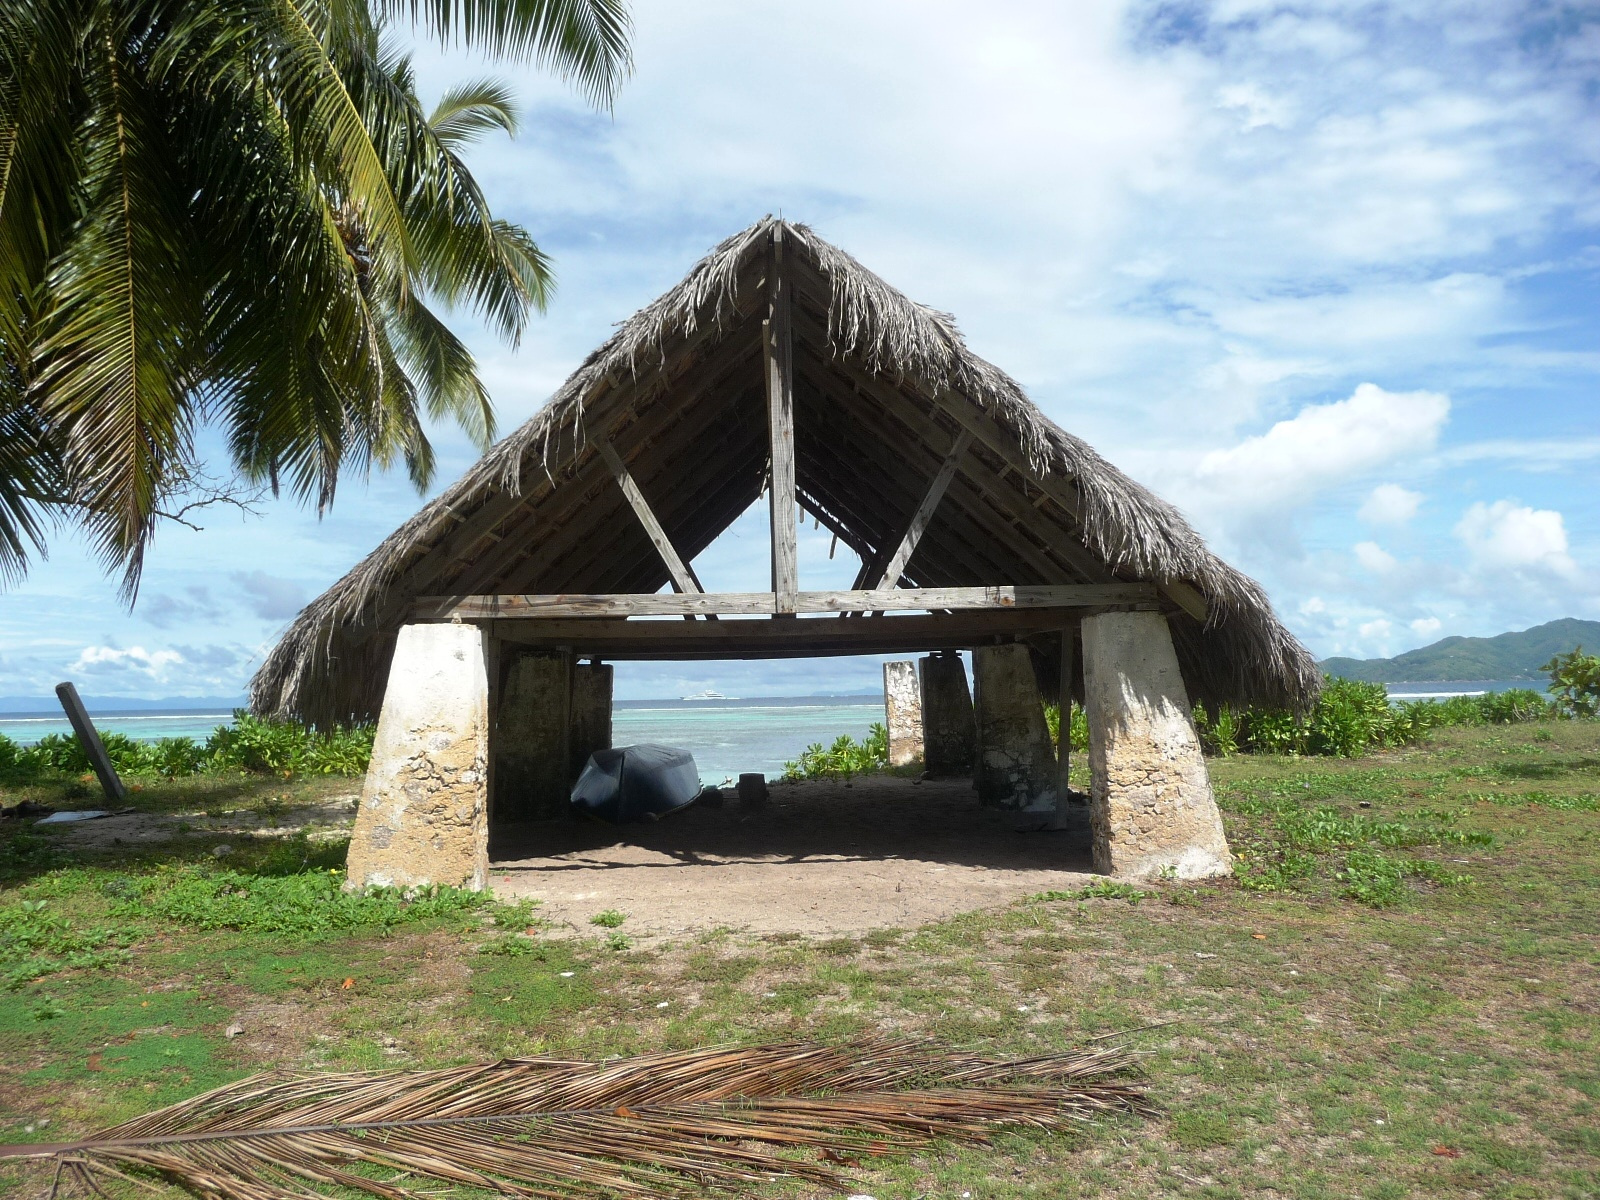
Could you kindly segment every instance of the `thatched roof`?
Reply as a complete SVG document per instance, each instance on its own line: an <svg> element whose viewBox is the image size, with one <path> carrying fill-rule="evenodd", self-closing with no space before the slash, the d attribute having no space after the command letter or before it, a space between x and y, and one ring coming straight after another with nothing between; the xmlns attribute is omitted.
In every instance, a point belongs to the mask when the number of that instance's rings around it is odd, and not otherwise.
<svg viewBox="0 0 1600 1200"><path fill-rule="evenodd" d="M725 241L694 266L682 282L621 325L533 418L493 447L457 483L423 508L298 616L252 681L252 709L321 723L377 716L395 635L417 597L442 594L652 592L669 582L667 571L594 446L599 435L612 440L685 560L699 553L764 491L768 466L761 332L775 232L783 241L783 276L792 296L798 493L801 506L866 561L883 561L962 428L979 433L901 580L907 586L1145 582L1206 600L1204 622L1173 609L1172 624L1185 679L1198 701L1305 706L1320 687L1316 663L1277 619L1260 586L1213 555L1178 512L1049 420L1005 373L968 350L951 317L912 301L807 227L767 218Z"/></svg>

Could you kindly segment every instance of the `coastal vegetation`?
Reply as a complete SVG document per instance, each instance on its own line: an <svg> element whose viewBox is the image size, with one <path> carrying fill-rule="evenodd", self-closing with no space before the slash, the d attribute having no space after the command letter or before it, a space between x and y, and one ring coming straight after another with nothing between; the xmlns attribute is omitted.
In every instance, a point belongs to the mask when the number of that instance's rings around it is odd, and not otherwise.
<svg viewBox="0 0 1600 1200"><path fill-rule="evenodd" d="M995 1054L1042 1055L1132 1030L1161 1118L1087 1126L1072 1140L1005 1132L988 1148L948 1147L901 1162L864 1157L851 1190L891 1200L926 1194L1025 1200L1045 1177L1059 1196L1133 1196L1203 1184L1220 1195L1365 1196L1585 1195L1599 1185L1600 1011L1591 959L1600 833L1600 724L1548 718L1523 723L1436 727L1429 740L1354 759L1245 753L1212 761L1212 776L1239 868L1231 881L1077 887L919 927L845 936L755 935L727 929L667 937L603 924L553 929L533 903L504 904L466 892L343 894L341 838L228 832L229 854L218 858L204 789L191 793L191 831L161 845L87 846L58 831L17 832L0 867L0 933L8 1001L0 1010L0 1141L63 1140L252 1073L426 1068L518 1056L593 1060L654 1050L892 1034ZM287 784L260 775L153 783L150 789L231 788L226 800L280 794ZM22 1193L50 1182L3 1165L0 1190ZM760 1194L800 1195L781 1184Z"/></svg>
<svg viewBox="0 0 1600 1200"><path fill-rule="evenodd" d="M175 778L207 774L333 775L356 776L364 773L371 755L375 726L362 725L319 731L294 722L261 720L240 709L229 725L220 725L203 741L181 736L142 742L112 730L103 734L102 741L118 773L132 778L147 777ZM38 784L53 781L76 781L92 769L81 744L74 736L52 733L25 747L0 734L0 785Z"/></svg>
<svg viewBox="0 0 1600 1200"><path fill-rule="evenodd" d="M482 447L493 437L493 414L471 354L433 309L466 309L513 343L552 287L548 263L527 231L494 215L460 153L482 133L515 129L516 113L508 89L489 80L450 89L430 112L418 100L408 62L390 39L392 21L405 21L425 38L550 67L603 107L629 69L629 20L621 0L470 0L439 4L213 1L179 6L148 0L82 4L21 0L0 7L0 580L18 578L55 526L78 525L133 596L149 540L161 520L241 493L209 473L196 439L207 426L220 434L232 470L247 488L282 489L325 510L343 472L403 464L420 490L433 472L424 418L452 418Z"/></svg>

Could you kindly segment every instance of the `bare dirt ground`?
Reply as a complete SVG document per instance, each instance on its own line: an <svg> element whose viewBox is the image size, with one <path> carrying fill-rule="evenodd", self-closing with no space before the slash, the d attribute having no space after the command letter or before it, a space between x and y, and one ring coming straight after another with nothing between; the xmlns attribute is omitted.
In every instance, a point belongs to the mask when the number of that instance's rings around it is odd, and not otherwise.
<svg viewBox="0 0 1600 1200"><path fill-rule="evenodd" d="M726 929L756 933L830 934L913 927L975 909L1001 906L1030 893L1078 888L1091 880L1087 816L1063 832L1018 832L1014 814L979 807L967 780L911 781L884 775L846 783L821 780L773 785L767 806L749 811L730 796L720 809L698 804L659 822L618 827L575 819L532 823L497 829L491 843L491 886L501 899L536 898L555 930L594 935L590 917L610 908L627 913L626 934L635 939ZM344 836L352 825L359 796L351 792L271 811L133 812L62 827L58 835L73 850L115 852L186 838L214 839L220 849L242 837L285 837L303 830L318 839Z"/></svg>
<svg viewBox="0 0 1600 1200"><path fill-rule="evenodd" d="M963 780L914 782L896 777L871 777L847 785L826 780L774 785L766 808L746 811L731 797L721 810L697 805L655 824L622 826L556 821L507 827L491 843L491 883L498 897L536 897L546 919L591 934L590 917L607 909L623 911L628 935L670 935L724 928L760 933L825 934L912 927L971 910L1002 905L1029 894L1080 887L1091 881L1087 817L1062 832L1017 832L1013 814L979 807L969 782Z"/></svg>

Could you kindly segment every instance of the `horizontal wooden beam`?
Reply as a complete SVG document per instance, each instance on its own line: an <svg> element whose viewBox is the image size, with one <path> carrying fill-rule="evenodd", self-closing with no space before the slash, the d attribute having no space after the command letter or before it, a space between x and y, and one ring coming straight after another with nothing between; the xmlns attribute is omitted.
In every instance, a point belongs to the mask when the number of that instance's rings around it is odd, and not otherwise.
<svg viewBox="0 0 1600 1200"><path fill-rule="evenodd" d="M868 622L821 616L792 619L729 619L714 624L612 619L492 620L483 624L492 639L527 646L567 649L577 654L621 660L767 659L875 654L896 654L962 649L1049 634L1074 624L1093 608L1009 610L967 610L950 613L889 615Z"/></svg>
<svg viewBox="0 0 1600 1200"><path fill-rule="evenodd" d="M413 615L424 620L466 620L597 617L618 618L716 614L736 616L769 616L781 611L772 592L746 593L494 595L423 597L417 602ZM892 589L797 592L784 612L819 613L937 610L992 610L1129 606L1152 603L1158 598L1154 587L1143 584L1088 584Z"/></svg>

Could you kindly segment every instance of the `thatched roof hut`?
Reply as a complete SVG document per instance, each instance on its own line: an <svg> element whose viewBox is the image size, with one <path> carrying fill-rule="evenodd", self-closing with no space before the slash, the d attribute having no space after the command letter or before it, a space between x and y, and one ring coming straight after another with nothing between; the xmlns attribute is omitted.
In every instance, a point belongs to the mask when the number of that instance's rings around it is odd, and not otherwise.
<svg viewBox="0 0 1600 1200"><path fill-rule="evenodd" d="M771 476L767 326L780 263L792 340L794 494L800 506L864 560L857 588L870 587L903 548L911 551L887 583L923 587L1152 584L1151 597L1167 613L1189 694L1199 701L1305 707L1320 687L1314 660L1277 619L1260 586L1213 555L1179 513L1045 417L1012 378L968 350L951 317L915 303L805 226L767 218L721 243L675 287L621 325L533 418L490 450L463 478L416 514L300 614L252 680L253 711L322 723L377 717L397 632L426 596L648 594L682 579L683 567L765 491ZM825 627L862 626L840 620L790 623L828 653ZM643 506L655 513L656 530L636 518ZM942 472L931 513L920 512ZM617 485L626 475L639 496Z"/></svg>

